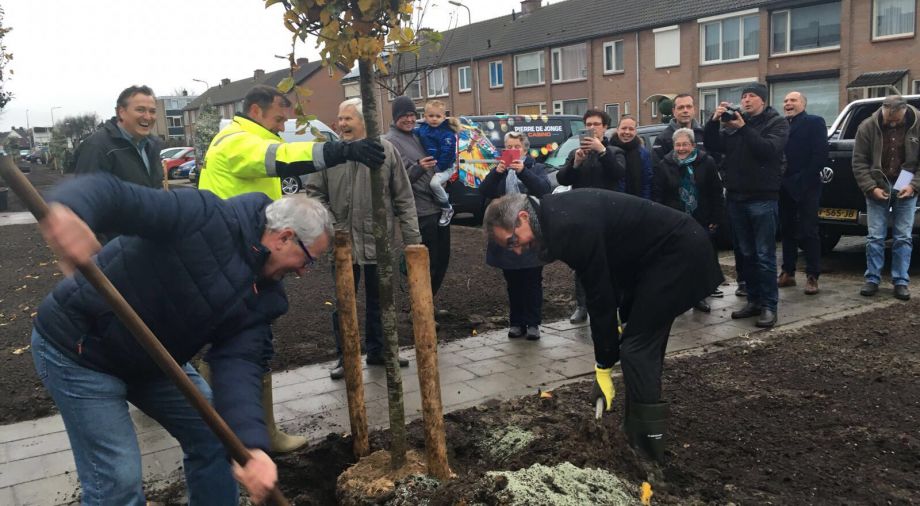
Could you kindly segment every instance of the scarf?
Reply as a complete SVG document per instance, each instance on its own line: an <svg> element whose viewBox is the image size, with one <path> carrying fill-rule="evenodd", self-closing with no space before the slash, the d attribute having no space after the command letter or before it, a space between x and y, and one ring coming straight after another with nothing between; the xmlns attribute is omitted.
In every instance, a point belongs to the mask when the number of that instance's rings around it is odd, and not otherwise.
<svg viewBox="0 0 920 506"><path fill-rule="evenodd" d="M698 207L699 203L699 192L695 182L693 164L697 160L698 149L694 149L686 159L682 160L678 159L675 154L675 159L678 163L680 170L680 175L679 196L684 207L685 212L692 215Z"/></svg>
<svg viewBox="0 0 920 506"><path fill-rule="evenodd" d="M505 189L505 194L508 195L514 194L521 193L519 186L519 179L515 170L509 168L506 170Z"/></svg>
<svg viewBox="0 0 920 506"><path fill-rule="evenodd" d="M642 190L643 165L640 151L641 141L638 135L628 142L624 144L615 133L610 140L611 144L624 150L626 161L625 191L632 195L641 196Z"/></svg>

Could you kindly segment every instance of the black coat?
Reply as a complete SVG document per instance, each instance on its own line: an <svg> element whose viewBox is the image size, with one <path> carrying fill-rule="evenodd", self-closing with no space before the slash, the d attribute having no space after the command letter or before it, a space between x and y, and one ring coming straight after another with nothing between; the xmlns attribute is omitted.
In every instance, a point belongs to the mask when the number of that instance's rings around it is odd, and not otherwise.
<svg viewBox="0 0 920 506"><path fill-rule="evenodd" d="M673 135L676 130L680 128L675 119L672 119L664 130L656 136L652 149L652 160L655 168L665 156L673 150ZM693 130L697 149L705 152L704 143L704 128L695 120L691 120L691 129Z"/></svg>
<svg viewBox="0 0 920 506"><path fill-rule="evenodd" d="M123 137L116 123L117 119L113 118L105 122L103 126L80 144L75 152L74 171L77 175L98 172L107 172L127 182L158 189L162 187L163 177L160 155L161 144L156 136L150 135L144 150L150 165L149 171L134 145Z"/></svg>
<svg viewBox="0 0 920 506"><path fill-rule="evenodd" d="M561 185L570 185L573 189L582 188L599 188L608 190L617 191L626 174L626 165L625 152L621 149L607 144L606 138L603 142L606 146L606 152L599 156L594 152L589 153L580 166L574 168L574 158L576 150L572 150L563 166L557 173L557 182Z"/></svg>
<svg viewBox="0 0 920 506"><path fill-rule="evenodd" d="M705 127L705 146L707 153L723 153L722 166L726 175L724 181L727 199L740 201L753 200L778 200L780 188L784 146L787 138L788 122L771 107L767 107L761 114L752 117L744 113L745 126L735 132L723 127L720 121L709 120Z"/></svg>
<svg viewBox="0 0 920 506"><path fill-rule="evenodd" d="M595 338L617 339L617 311L636 333L657 329L687 310L712 292L724 280L708 234L690 216L653 202L626 194L594 189L583 189L545 196L537 206L542 235L541 252L545 260L561 260L573 269L585 288L592 333Z"/></svg>
<svg viewBox="0 0 920 506"><path fill-rule="evenodd" d="M698 206L692 215L705 229L711 224L719 224L724 211L723 189L717 166L711 157L704 152L698 152L697 158L693 164L694 179L698 192ZM680 197L680 182L686 169L681 167L673 151L665 156L656 167L653 189L653 200L679 211L685 212L685 207Z"/></svg>
<svg viewBox="0 0 920 506"><path fill-rule="evenodd" d="M539 259L535 250L525 251L522 255L518 255L496 244L492 240L487 243L486 260L487 265L504 269L520 269L540 266L544 263ZM540 198L551 192L551 185L545 171L545 165L537 163L528 155L524 161L525 168L517 175L519 180L518 187L520 192ZM491 200L506 195L506 181L508 172L499 173L493 168L480 185L479 190L487 205Z"/></svg>
<svg viewBox="0 0 920 506"><path fill-rule="evenodd" d="M802 112L789 121L789 134L785 149L786 169L783 175L782 186L785 191L796 200L800 200L803 194L818 192L821 188L820 172L827 162L828 150L826 123L822 117Z"/></svg>

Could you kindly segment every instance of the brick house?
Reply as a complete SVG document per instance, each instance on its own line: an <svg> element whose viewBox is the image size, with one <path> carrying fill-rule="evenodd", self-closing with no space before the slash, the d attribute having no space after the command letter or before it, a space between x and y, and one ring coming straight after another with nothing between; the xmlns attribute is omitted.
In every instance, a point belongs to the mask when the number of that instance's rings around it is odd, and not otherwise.
<svg viewBox="0 0 920 506"><path fill-rule="evenodd" d="M784 94L794 89L807 94L810 112L824 116L828 123L849 100L892 93L920 93L920 61L911 58L920 48L916 35L916 0L771 1L767 0L644 0L567 0L540 7L540 0L523 0L520 12L447 30L437 51L422 51L419 56L402 55L393 81L422 107L428 97L446 101L451 114L580 114L589 108L605 109L613 115L632 114L644 125L660 121L659 101L684 92L693 94L703 117L721 100L738 103L742 86L753 80L768 83L772 104L780 105ZM381 88L379 98L383 123L389 125L392 94Z"/></svg>

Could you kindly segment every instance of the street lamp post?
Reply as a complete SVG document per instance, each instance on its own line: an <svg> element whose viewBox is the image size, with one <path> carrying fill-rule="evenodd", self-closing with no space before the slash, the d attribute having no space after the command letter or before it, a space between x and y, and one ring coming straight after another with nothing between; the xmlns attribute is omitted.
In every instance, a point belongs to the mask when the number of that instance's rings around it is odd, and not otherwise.
<svg viewBox="0 0 920 506"><path fill-rule="evenodd" d="M54 120L53 111L56 109L60 109L64 107L62 106L54 106L50 108L51 118L51 127L53 131L54 124Z"/></svg>
<svg viewBox="0 0 920 506"><path fill-rule="evenodd" d="M205 85L206 87L206 91L211 88L210 87L209 84L204 80L193 78L192 79L193 81L201 83Z"/></svg>
<svg viewBox="0 0 920 506"><path fill-rule="evenodd" d="M472 86L473 97L477 115L481 114L480 108L481 110L478 90L479 86L477 74L474 64L474 58L472 42L471 15L470 9L466 5L454 0L448 0L448 3L465 9L468 16L468 48L470 52L470 79L473 81Z"/></svg>
<svg viewBox="0 0 920 506"><path fill-rule="evenodd" d="M34 145L30 122L29 114L30 110L26 108L27 132L28 137L30 152L33 148L34 150Z"/></svg>
<svg viewBox="0 0 920 506"><path fill-rule="evenodd" d="M49 132L53 138L54 121L53 112L56 109L60 109L64 107L60 106L54 106L50 108L51 118L51 127ZM59 167L57 158L50 149L48 151L52 153L53 167L56 171ZM63 174L63 167L60 166L61 174ZM49 139L49 148L51 143Z"/></svg>

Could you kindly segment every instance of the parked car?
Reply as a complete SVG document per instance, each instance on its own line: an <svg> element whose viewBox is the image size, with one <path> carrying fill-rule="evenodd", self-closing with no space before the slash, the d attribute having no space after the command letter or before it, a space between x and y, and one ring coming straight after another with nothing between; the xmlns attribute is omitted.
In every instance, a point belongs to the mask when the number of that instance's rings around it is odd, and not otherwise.
<svg viewBox="0 0 920 506"><path fill-rule="evenodd" d="M843 235L866 236L868 231L865 196L857 185L852 170L852 158L856 133L860 124L874 113L881 105L883 98L861 99L849 103L832 123L829 128L828 151L828 161L821 173L822 191L818 216L822 253L831 252ZM913 106L920 109L920 95L912 95L903 97ZM920 231L920 220L915 212L914 233Z"/></svg>
<svg viewBox="0 0 920 506"><path fill-rule="evenodd" d="M192 169L196 166L197 162L194 158L184 163L173 169L174 179L183 178L188 178L190 173Z"/></svg>
<svg viewBox="0 0 920 506"><path fill-rule="evenodd" d="M163 155L163 151L161 151L161 160L169 179L175 179L179 177L178 172L178 167L183 164L196 159L195 149L192 147L182 147L178 148L169 148L166 150L175 149L175 151L170 151L164 159Z"/></svg>
<svg viewBox="0 0 920 506"><path fill-rule="evenodd" d="M285 129L278 135L287 142L298 142L313 141L317 139L310 129L301 134L297 132L296 120L290 119L285 122ZM304 176L295 177L295 176L282 178L281 183L281 188L284 195L296 194L304 188ZM314 120L310 122L311 127L315 127L322 136L327 140L337 141L339 138L328 125L318 120ZM232 119L222 119L220 122L220 129L222 130L231 124ZM195 179L197 186L197 180L200 174L196 174ZM205 167L201 167L198 172L205 169ZM192 177L190 174L190 181Z"/></svg>
<svg viewBox="0 0 920 506"><path fill-rule="evenodd" d="M188 176L189 181L193 186L197 187L201 169L200 165L196 163L189 171Z"/></svg>
<svg viewBox="0 0 920 506"><path fill-rule="evenodd" d="M482 115L478 116L460 116L461 122L478 127L495 147L501 150L504 146L504 134L509 131L518 131L526 133L530 141L531 149L530 154L535 160L542 162L554 153L564 141L584 128L584 122L582 116L574 115Z"/></svg>

